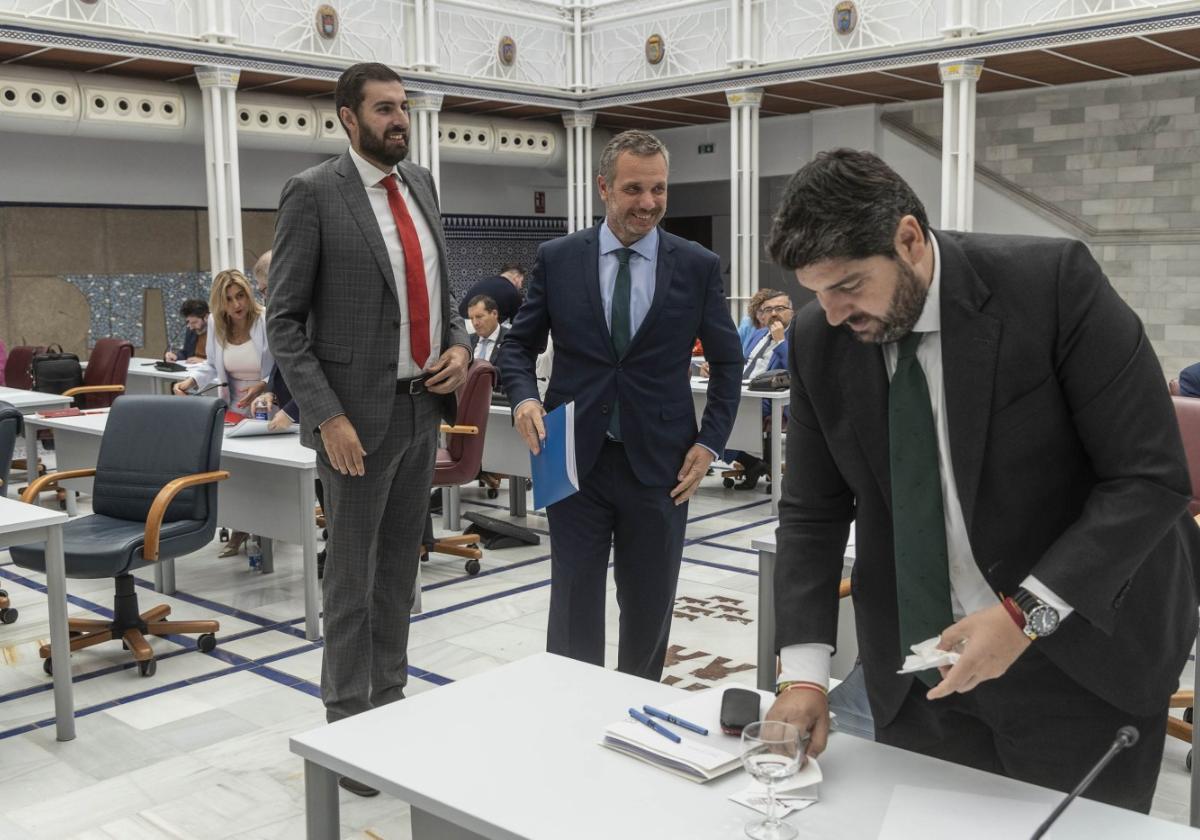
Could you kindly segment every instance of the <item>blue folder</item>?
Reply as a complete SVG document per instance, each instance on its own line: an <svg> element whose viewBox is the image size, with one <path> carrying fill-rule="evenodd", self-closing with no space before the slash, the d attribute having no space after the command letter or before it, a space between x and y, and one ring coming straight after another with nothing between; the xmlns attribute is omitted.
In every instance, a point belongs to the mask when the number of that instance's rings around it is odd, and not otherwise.
<svg viewBox="0 0 1200 840"><path fill-rule="evenodd" d="M530 455L534 509L542 509L579 491L575 452L574 401L560 405L543 417L546 436L538 455Z"/></svg>

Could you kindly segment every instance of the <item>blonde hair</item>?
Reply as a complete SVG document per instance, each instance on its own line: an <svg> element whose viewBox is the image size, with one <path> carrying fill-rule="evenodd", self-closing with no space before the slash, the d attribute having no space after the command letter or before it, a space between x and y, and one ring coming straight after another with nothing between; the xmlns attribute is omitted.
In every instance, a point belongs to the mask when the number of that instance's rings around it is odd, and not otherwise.
<svg viewBox="0 0 1200 840"><path fill-rule="evenodd" d="M248 331L263 312L263 308L255 299L249 280L239 270L225 270L218 273L214 278L210 295L209 307L213 317L214 328L218 342L224 347L228 345L232 330L232 325L226 311L226 294L231 286L239 286L246 295L248 308L247 325Z"/></svg>

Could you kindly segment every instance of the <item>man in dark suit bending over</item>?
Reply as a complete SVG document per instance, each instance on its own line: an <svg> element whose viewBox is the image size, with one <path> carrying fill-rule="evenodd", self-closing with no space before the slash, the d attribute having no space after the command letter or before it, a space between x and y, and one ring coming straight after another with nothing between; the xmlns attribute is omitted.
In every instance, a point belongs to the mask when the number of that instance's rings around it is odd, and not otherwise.
<svg viewBox="0 0 1200 840"><path fill-rule="evenodd" d="M790 720L812 734L810 755L825 749L829 718L825 692L836 631L837 591L850 522L858 523L852 588L861 658L878 741L1062 790L1071 789L1108 748L1119 726L1136 725L1141 740L1100 774L1088 796L1148 812L1163 751L1168 703L1198 630L1195 569L1200 533L1186 513L1190 487L1181 440L1158 361L1138 318L1117 295L1083 244L1069 240L932 231L912 189L874 154L840 150L820 154L790 181L770 235L769 253L818 298L793 320L789 344L792 388L775 591L782 673L771 717ZM961 652L956 665L905 676L897 674L909 646L936 636L942 649Z"/></svg>
<svg viewBox="0 0 1200 840"><path fill-rule="evenodd" d="M580 492L548 507L552 553L552 581L548 651L603 665L607 567L611 547L620 609L619 670L658 680L663 669L686 522L687 502L729 435L739 396L742 353L724 295L717 255L657 228L666 208L668 167L667 149L655 136L631 130L615 136L600 154L598 185L607 216L598 226L541 245L526 298L497 359L519 431L535 454L545 436L534 364L552 331L556 357L544 408L575 400L576 455ZM688 377L691 348L697 336L703 341L711 371L707 408L698 431Z"/></svg>

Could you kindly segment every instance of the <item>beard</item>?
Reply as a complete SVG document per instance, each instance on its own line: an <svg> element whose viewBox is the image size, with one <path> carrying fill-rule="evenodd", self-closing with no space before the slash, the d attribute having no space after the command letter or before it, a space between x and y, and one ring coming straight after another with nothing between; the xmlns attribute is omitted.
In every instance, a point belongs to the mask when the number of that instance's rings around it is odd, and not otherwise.
<svg viewBox="0 0 1200 840"><path fill-rule="evenodd" d="M879 344L891 343L909 334L922 313L928 293L927 288L923 287L915 272L908 264L897 258L895 262L897 269L896 285L887 312L882 318L866 316L873 325L870 329L858 331L850 330L859 342Z"/></svg>
<svg viewBox="0 0 1200 840"><path fill-rule="evenodd" d="M394 166L406 158L408 149L408 130L402 130L404 137L403 142L398 144L390 143L384 135L372 133L371 129L360 120L359 125L359 135L360 151L364 156L389 166Z"/></svg>

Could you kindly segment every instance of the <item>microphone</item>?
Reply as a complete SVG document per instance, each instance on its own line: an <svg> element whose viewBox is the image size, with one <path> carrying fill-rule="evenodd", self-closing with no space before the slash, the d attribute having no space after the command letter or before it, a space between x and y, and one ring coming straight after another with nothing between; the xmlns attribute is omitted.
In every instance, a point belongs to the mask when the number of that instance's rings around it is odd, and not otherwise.
<svg viewBox="0 0 1200 840"><path fill-rule="evenodd" d="M1051 826L1061 815L1068 805L1088 788L1099 774L1119 752L1136 744L1139 738L1139 731L1131 725L1121 726L1117 732L1114 740L1107 751L1083 779L1055 809L1031 836L1031 840L1039 840Z"/></svg>
<svg viewBox="0 0 1200 840"><path fill-rule="evenodd" d="M223 387L228 384L225 382L214 381L202 389L189 391L187 395L196 396L200 396L217 388Z"/></svg>

